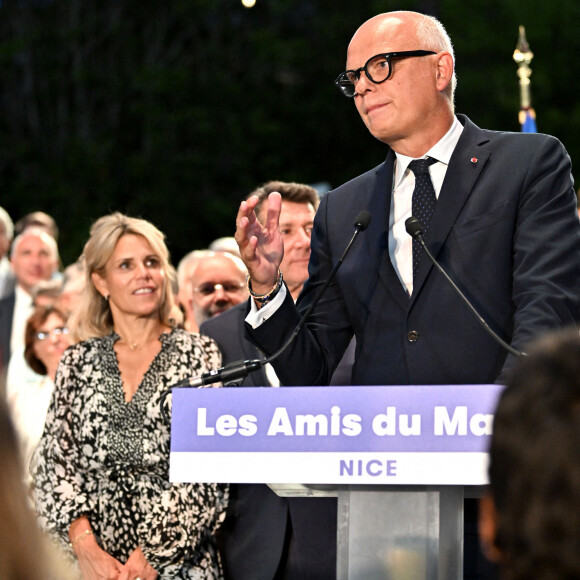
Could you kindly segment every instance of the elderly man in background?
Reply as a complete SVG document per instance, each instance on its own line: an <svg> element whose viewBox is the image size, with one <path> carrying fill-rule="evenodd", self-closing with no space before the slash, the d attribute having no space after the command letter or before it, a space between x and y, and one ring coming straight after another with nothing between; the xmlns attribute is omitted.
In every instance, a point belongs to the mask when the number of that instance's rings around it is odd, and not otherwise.
<svg viewBox="0 0 580 580"><path fill-rule="evenodd" d="M206 321L228 310L248 298L246 283L247 270L240 258L227 252L207 250L199 250L192 253L189 270L190 308L193 314L196 328Z"/></svg>
<svg viewBox="0 0 580 580"><path fill-rule="evenodd" d="M23 357L24 347L24 331L27 319L32 314L33 306L32 289L38 282L51 279L57 270L59 259L58 249L55 239L44 230L36 227L31 227L26 229L15 238L12 246L10 259L16 282L14 290L0 301L0 342L1 364L4 369L8 367L7 388L12 387L17 388L25 379L26 375L29 371Z"/></svg>
<svg viewBox="0 0 580 580"><path fill-rule="evenodd" d="M184 328L191 332L198 332L200 324L213 316L222 312L247 299L248 295L245 285L245 279L247 272L244 264L238 256L226 251L209 249L191 251L180 260L177 270L178 289L177 300L184 314Z"/></svg>

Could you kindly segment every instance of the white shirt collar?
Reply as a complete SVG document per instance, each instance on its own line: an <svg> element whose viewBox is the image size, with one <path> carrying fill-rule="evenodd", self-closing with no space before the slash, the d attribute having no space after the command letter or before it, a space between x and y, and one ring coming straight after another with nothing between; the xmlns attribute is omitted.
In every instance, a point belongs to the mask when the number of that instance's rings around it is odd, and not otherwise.
<svg viewBox="0 0 580 580"><path fill-rule="evenodd" d="M448 132L421 158L429 157L433 158L442 163L448 165L451 157L463 130L463 126L455 116L454 121ZM401 182L410 163L414 158L397 153L395 153L396 157L394 187L397 187Z"/></svg>

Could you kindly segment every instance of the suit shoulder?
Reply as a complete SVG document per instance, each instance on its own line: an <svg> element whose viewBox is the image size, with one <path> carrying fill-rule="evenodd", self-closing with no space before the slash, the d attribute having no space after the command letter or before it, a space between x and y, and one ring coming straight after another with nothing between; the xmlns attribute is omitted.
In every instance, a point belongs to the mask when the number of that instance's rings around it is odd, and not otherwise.
<svg viewBox="0 0 580 580"><path fill-rule="evenodd" d="M15 295L14 291L9 294L5 295L4 297L0 298L0 310L5 310L10 308L14 305L15 301Z"/></svg>
<svg viewBox="0 0 580 580"><path fill-rule="evenodd" d="M378 177L386 168L386 162L382 162L382 163L364 173L357 176L326 194L323 199L327 197L334 200L346 196L352 195L353 191L360 192L361 188L370 187L372 188Z"/></svg>
<svg viewBox="0 0 580 580"><path fill-rule="evenodd" d="M497 131L485 129L482 131L492 143L503 142L512 147L531 148L536 148L541 145L548 146L555 146L563 148L563 145L558 138L548 134L538 133L527 133L503 131Z"/></svg>

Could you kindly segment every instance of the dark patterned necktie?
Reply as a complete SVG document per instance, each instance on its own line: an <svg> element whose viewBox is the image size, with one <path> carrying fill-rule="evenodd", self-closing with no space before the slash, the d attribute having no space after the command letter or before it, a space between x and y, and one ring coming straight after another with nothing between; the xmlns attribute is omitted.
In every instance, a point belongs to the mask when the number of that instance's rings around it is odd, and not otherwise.
<svg viewBox="0 0 580 580"><path fill-rule="evenodd" d="M433 158L412 160L408 167L415 175L415 187L412 196L412 215L420 220L423 230L423 237L426 238L436 201L435 191L429 173L429 166L438 161ZM422 250L421 245L418 240L413 239L413 277L416 278L419 263Z"/></svg>

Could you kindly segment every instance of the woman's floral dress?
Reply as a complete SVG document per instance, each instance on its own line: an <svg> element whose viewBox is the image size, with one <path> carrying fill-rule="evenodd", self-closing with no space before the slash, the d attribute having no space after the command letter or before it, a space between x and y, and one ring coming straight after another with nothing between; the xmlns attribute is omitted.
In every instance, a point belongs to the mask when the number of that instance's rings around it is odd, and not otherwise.
<svg viewBox="0 0 580 580"><path fill-rule="evenodd" d="M221 358L215 343L206 337L176 329L159 337L163 347L151 364L131 401L125 401L114 345L119 336L114 333L104 337L88 339L67 349L61 361L43 435L33 461L36 506L42 526L68 548L69 524L85 513L102 548L123 563L136 548L140 546L148 561L164 579L221 579L221 569L216 551L214 533L225 516L228 488L222 484L169 483L170 426L164 422L160 407L160 398L164 391L180 380L198 375L220 366Z"/></svg>

